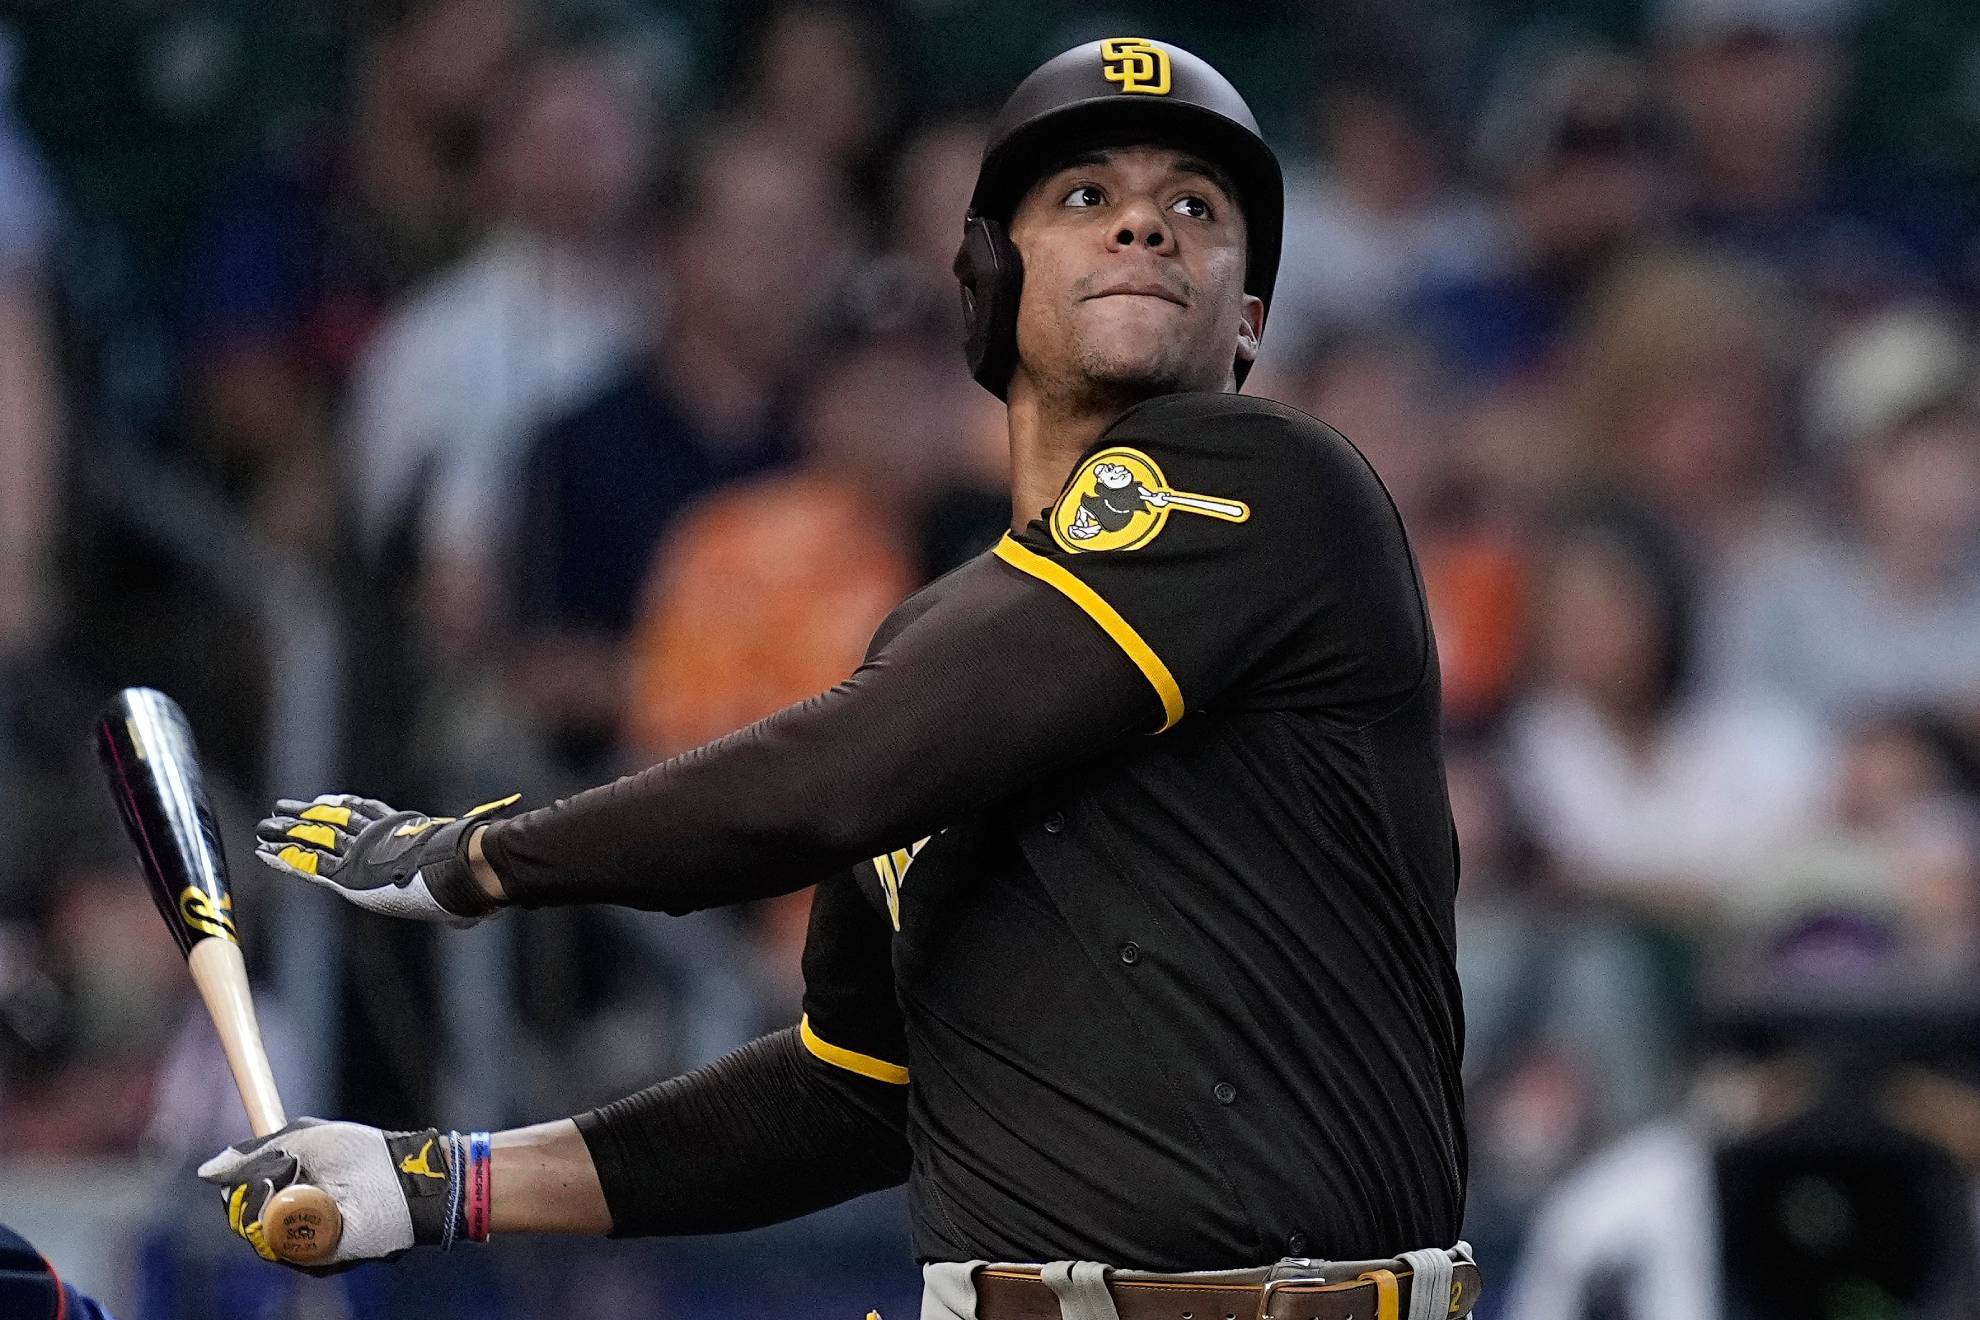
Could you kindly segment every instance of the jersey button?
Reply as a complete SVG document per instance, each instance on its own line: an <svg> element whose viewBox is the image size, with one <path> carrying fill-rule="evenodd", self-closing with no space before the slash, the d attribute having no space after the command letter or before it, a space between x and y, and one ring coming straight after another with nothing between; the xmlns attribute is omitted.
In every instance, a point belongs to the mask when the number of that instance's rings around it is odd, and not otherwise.
<svg viewBox="0 0 1980 1320"><path fill-rule="evenodd" d="M1230 1105L1236 1101L1238 1093L1236 1087L1229 1082L1218 1082L1213 1089L1213 1095L1217 1102L1224 1105Z"/></svg>
<svg viewBox="0 0 1980 1320"><path fill-rule="evenodd" d="M1130 966L1139 962L1141 955L1141 951L1137 943L1130 941L1120 945L1119 956L1121 961Z"/></svg>
<svg viewBox="0 0 1980 1320"><path fill-rule="evenodd" d="M1064 815L1058 812L1053 812L1044 819L1043 827L1046 832L1052 834L1062 833L1066 823Z"/></svg>
<svg viewBox="0 0 1980 1320"><path fill-rule="evenodd" d="M1302 1232L1295 1231L1287 1238L1287 1251L1290 1256L1305 1256L1307 1248L1308 1240Z"/></svg>

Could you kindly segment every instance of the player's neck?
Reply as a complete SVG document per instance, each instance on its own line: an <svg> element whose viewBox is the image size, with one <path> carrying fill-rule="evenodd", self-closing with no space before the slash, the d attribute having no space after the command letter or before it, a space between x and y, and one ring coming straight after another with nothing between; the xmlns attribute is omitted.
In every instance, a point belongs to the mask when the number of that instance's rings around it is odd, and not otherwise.
<svg viewBox="0 0 1980 1320"><path fill-rule="evenodd" d="M1021 368L1013 376L1007 402L1011 470L1012 529L1021 529L1057 499L1069 475L1092 444L1124 412L1127 401L1091 397L1075 399L1042 391Z"/></svg>

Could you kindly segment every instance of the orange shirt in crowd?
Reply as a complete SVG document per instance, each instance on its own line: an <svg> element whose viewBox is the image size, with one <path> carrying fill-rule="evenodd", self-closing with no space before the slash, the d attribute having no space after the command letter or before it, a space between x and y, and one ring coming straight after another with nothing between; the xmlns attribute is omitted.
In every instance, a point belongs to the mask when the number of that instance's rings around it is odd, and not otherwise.
<svg viewBox="0 0 1980 1320"><path fill-rule="evenodd" d="M688 749L829 688L858 668L874 629L916 585L907 555L872 495L828 474L799 473L775 476L720 492L689 514L663 546L632 641L632 676L626 733L633 747L657 759Z"/></svg>
<svg viewBox="0 0 1980 1320"><path fill-rule="evenodd" d="M1526 601L1526 567L1520 551L1508 540L1490 534L1460 534L1426 537L1419 549L1420 564L1437 641L1442 680L1445 722L1460 727L1492 716L1509 697L1521 655Z"/></svg>

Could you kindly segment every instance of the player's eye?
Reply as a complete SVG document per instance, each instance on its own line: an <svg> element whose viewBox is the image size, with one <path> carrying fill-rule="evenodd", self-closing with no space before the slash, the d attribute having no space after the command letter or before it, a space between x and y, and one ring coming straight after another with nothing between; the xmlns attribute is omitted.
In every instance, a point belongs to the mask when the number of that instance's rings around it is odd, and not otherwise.
<svg viewBox="0 0 1980 1320"><path fill-rule="evenodd" d="M1211 209L1209 203L1200 196L1192 194L1183 196L1173 203L1170 209L1200 220L1207 220L1211 218Z"/></svg>
<svg viewBox="0 0 1980 1320"><path fill-rule="evenodd" d="M1061 204L1065 206L1088 207L1100 205L1105 201L1105 193L1096 185L1088 183L1075 186L1064 197Z"/></svg>

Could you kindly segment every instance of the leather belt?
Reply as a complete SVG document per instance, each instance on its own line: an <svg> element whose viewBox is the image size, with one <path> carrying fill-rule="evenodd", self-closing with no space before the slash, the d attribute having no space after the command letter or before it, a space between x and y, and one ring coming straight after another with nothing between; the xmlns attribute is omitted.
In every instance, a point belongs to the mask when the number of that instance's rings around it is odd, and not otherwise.
<svg viewBox="0 0 1980 1320"><path fill-rule="evenodd" d="M1399 1320L1410 1313L1413 1272L1400 1262L1389 1262L1393 1269L1359 1267L1359 1276L1330 1281L1325 1277L1265 1279L1249 1282L1185 1275L1109 1279L1109 1293L1122 1320ZM978 1320L1061 1320L1060 1300L1033 1267L995 1265L978 1270L975 1276ZM1462 1260L1455 1265L1447 1314L1453 1320L1468 1315L1478 1299L1483 1277L1475 1264Z"/></svg>

